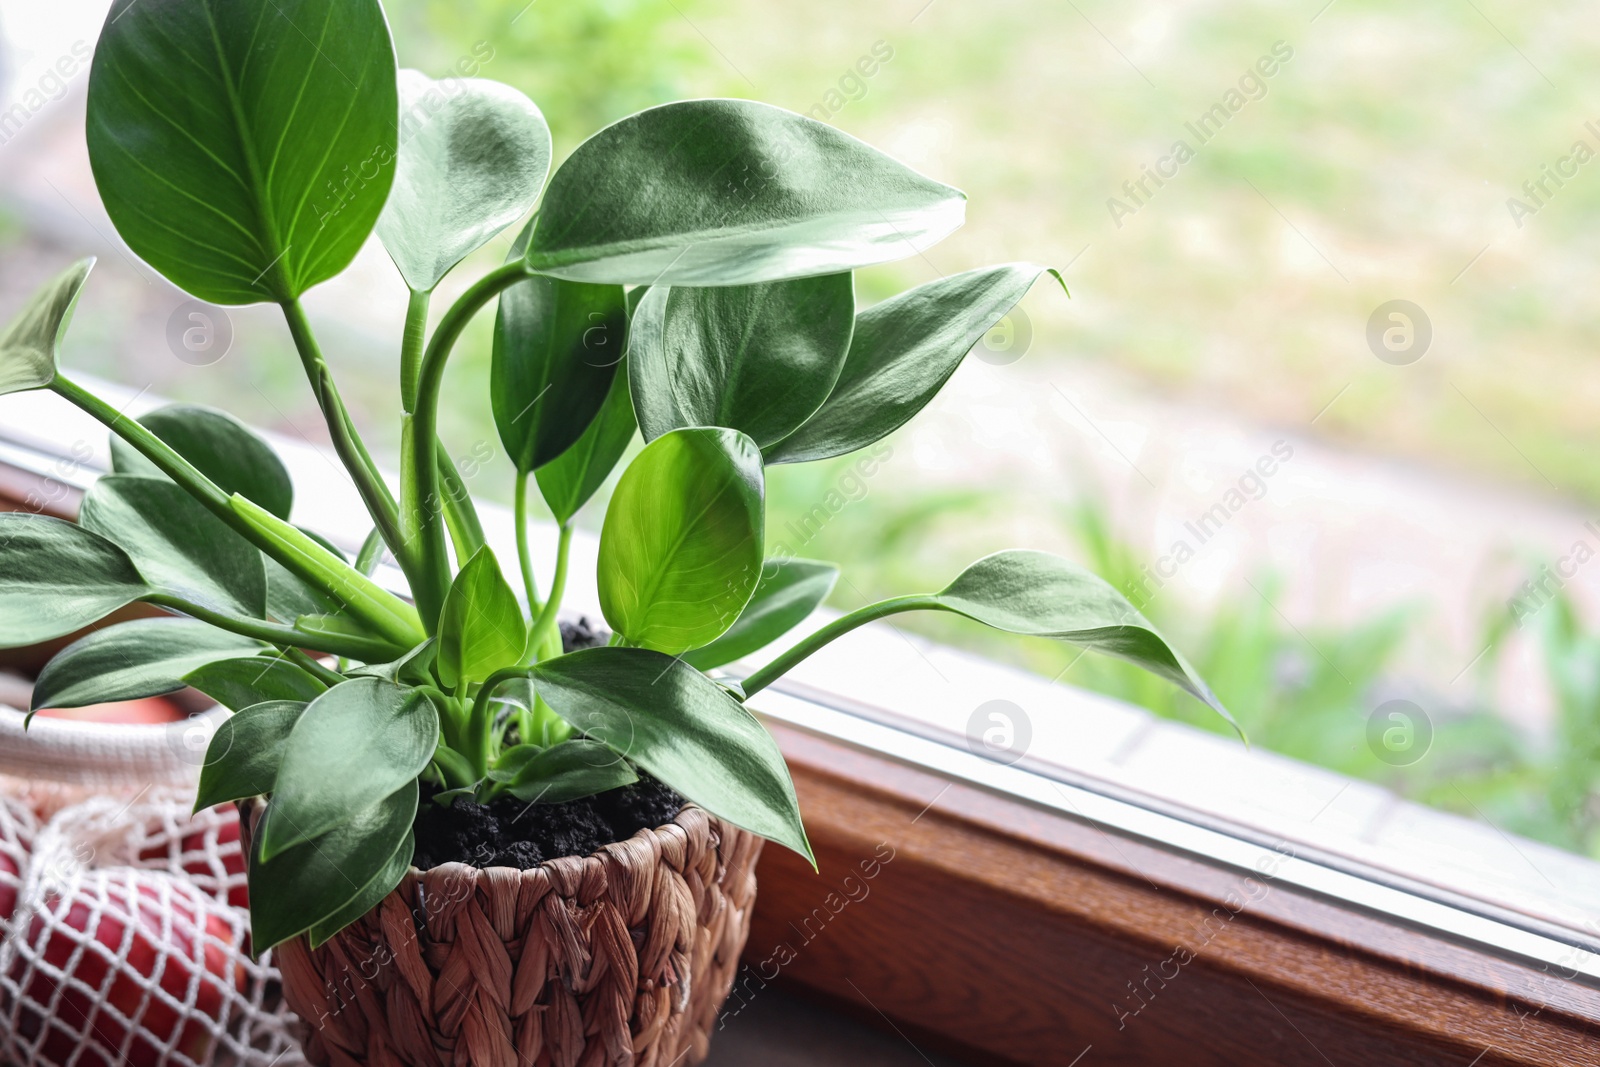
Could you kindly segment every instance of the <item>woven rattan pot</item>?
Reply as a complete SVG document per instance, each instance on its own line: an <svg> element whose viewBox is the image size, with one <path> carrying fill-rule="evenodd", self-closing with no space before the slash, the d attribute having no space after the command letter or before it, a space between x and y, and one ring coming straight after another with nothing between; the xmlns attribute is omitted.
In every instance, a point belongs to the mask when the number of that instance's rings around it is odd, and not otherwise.
<svg viewBox="0 0 1600 1067"><path fill-rule="evenodd" d="M529 871L448 864L423 873L413 868L379 907L313 952L303 938L284 944L276 952L288 1002L308 1026L304 1052L311 1064L428 1067L679 1067L704 1060L719 1009L730 991L749 929L761 839L690 806L664 827L648 829L586 857L560 858ZM258 801L246 810L243 825L253 828L262 808Z"/></svg>

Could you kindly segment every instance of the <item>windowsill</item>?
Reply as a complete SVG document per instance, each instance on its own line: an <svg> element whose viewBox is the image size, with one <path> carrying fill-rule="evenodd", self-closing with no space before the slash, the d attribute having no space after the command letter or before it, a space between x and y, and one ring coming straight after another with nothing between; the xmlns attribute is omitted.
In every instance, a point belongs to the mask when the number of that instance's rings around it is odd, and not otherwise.
<svg viewBox="0 0 1600 1067"><path fill-rule="evenodd" d="M899 878L972 880L971 894L1046 905L1058 882L1104 866L1106 877L1135 878L1107 898L1121 900L1149 888L1166 901L1221 898L1238 876L1277 853L1293 852L1276 870L1285 903L1262 907L1254 923L1332 937L1353 954L1465 981L1475 974L1489 988L1551 1010L1546 1017L1600 1021L1600 963L1585 922L1600 911L1600 868L1577 856L1506 836L1489 826L1404 802L1382 789L1154 717L1147 712L934 644L882 623L861 629L808 661L751 705L772 723L792 762L829 882L841 876L868 837L871 812L904 809L890 824L920 842ZM21 499L46 475L81 488L107 460L104 429L52 395L0 396L0 492ZM366 534L367 521L345 475L325 453L303 442L274 439L299 488L295 520L352 550ZM783 929L771 911L790 907L804 917L827 889L777 849L769 848L762 867L764 901L747 961L758 967ZM968 753L964 738L972 709L998 698L1027 710L1035 733L1028 758L1013 768ZM1034 1062L971 1020L949 1017L934 996L883 1000L883 1014L972 1050ZM880 996L850 982L849 946L841 939L808 953L785 978L873 1017ZM1052 857L1042 883L984 884L972 848L1004 850L1013 837ZM593 536L575 537L567 600L570 610L598 617ZM934 915L888 914L889 906L849 917L852 924L921 938L945 918L943 903ZM506 509L485 507L485 526L501 559L516 557ZM1536 999L1538 972L1583 972L1554 995ZM133 416L154 405L151 399L106 386L101 392ZM1093 1019L1124 993L1117 982L1094 990ZM1345 990L1345 1005L1367 1016L1383 1015L1376 987L1370 1004ZM553 557L555 530L534 530L534 559ZM1156 963L1168 952L1157 945L1135 951L1130 959ZM930 966L969 965L953 945L950 960L934 952ZM1278 989L1290 979L1261 971L1260 980ZM1143 943L1154 932L1143 926L1126 932ZM828 803L841 789L852 798L848 804ZM941 854L943 847L968 850L959 859ZM75 454L80 464L40 458Z"/></svg>

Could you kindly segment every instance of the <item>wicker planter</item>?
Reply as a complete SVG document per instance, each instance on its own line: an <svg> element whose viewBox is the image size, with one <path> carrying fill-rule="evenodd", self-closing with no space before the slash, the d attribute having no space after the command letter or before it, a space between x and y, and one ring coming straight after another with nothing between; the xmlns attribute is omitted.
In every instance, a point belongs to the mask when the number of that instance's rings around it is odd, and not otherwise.
<svg viewBox="0 0 1600 1067"><path fill-rule="evenodd" d="M761 839L690 807L669 823L582 857L560 858L528 871L449 864L423 873L414 868L378 908L313 952L302 937L276 950L287 1000L308 1026L305 1054L314 1065L406 1065L412 1067L588 1067L630 1064L640 1067L678 1067L703 1060L718 1012L730 991L749 929ZM261 811L257 801L242 823L252 828Z"/></svg>

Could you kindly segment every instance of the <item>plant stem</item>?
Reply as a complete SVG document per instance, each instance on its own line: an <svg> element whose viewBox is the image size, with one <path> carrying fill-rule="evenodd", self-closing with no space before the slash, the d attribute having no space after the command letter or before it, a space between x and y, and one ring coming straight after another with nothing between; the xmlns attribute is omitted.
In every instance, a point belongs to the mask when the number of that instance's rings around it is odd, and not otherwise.
<svg viewBox="0 0 1600 1067"><path fill-rule="evenodd" d="M286 648L314 648L319 651L369 662L380 662L396 654L395 646L382 640L326 633L310 633L279 624L222 613L193 603L173 594L153 593L140 599L155 605L169 608L224 630Z"/></svg>
<svg viewBox="0 0 1600 1067"><path fill-rule="evenodd" d="M519 470L516 477L514 496L514 520L516 531L519 564L523 580L530 620L536 618L540 608L536 579L533 571L528 533L528 501L530 472ZM530 627L530 647L535 629Z"/></svg>
<svg viewBox="0 0 1600 1067"><path fill-rule="evenodd" d="M529 654L536 655L540 653L558 626L557 615L564 594L569 562L570 549L574 527L570 521L560 526L556 565L549 598L531 631L529 646Z"/></svg>
<svg viewBox="0 0 1600 1067"><path fill-rule="evenodd" d="M295 555L287 552L243 518L230 504L230 496L167 444L134 419L126 417L106 402L58 373L51 385L51 389L98 420L131 445L198 502L247 541L313 587L342 604L347 602L342 590L326 580L326 576L307 566ZM363 618L370 625L381 625L383 620Z"/></svg>
<svg viewBox="0 0 1600 1067"><path fill-rule="evenodd" d="M443 514L450 537L455 547L458 567L466 562L486 542L482 526L474 504L458 469L452 461L441 443L436 443L435 448L437 466L442 488Z"/></svg>
<svg viewBox="0 0 1600 1067"><path fill-rule="evenodd" d="M936 597L911 595L895 598L864 607L848 614L823 627L801 641L767 665L743 680L742 687L747 698L765 688L807 658L834 640L861 626L893 614L916 610L936 610L942 608Z"/></svg>
<svg viewBox="0 0 1600 1067"><path fill-rule="evenodd" d="M415 404L417 380L426 338L426 327L432 292L411 290L404 327L401 355L401 371L400 384L403 410L414 410Z"/></svg>
<svg viewBox="0 0 1600 1067"><path fill-rule="evenodd" d="M344 676L328 668L300 648L289 648L285 650L285 657L304 669L330 687L341 683L346 680Z"/></svg>
<svg viewBox="0 0 1600 1067"><path fill-rule="evenodd" d="M400 535L396 502L383 481L352 422L312 331L303 309L298 300L291 299L280 304L314 395L328 427L336 451L354 483L367 509L402 568L409 574L408 562Z"/></svg>
<svg viewBox="0 0 1600 1067"><path fill-rule="evenodd" d="M413 592L420 615L429 634L435 633L449 583L449 567L441 512L437 452L438 406L444 370L452 349L472 317L502 291L531 275L525 263L519 260L496 269L477 282L447 311L426 347L419 370L412 406L405 413L402 425L402 495L400 521L403 542L412 548L418 573L413 579Z"/></svg>
<svg viewBox="0 0 1600 1067"><path fill-rule="evenodd" d="M468 756L473 762L480 779L487 775L492 747L493 725L490 709L491 698L500 685L514 678L528 676L527 668L516 666L495 671L480 687L472 706L467 733Z"/></svg>

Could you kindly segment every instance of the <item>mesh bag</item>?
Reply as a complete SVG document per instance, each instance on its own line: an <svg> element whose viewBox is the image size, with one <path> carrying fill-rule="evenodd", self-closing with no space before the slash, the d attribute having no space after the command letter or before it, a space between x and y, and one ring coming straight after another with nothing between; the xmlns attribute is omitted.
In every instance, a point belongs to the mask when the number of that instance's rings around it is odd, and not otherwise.
<svg viewBox="0 0 1600 1067"><path fill-rule="evenodd" d="M293 1067L304 1063L297 1038L301 1025L282 1002L279 977L268 953L257 961L250 956L245 867L236 812L229 806L190 815L194 778L212 718L179 726L130 728L138 750L120 749L112 760L96 761L107 727L36 721L45 731L18 736L8 710L0 709L0 1065L4 1067Z"/></svg>

